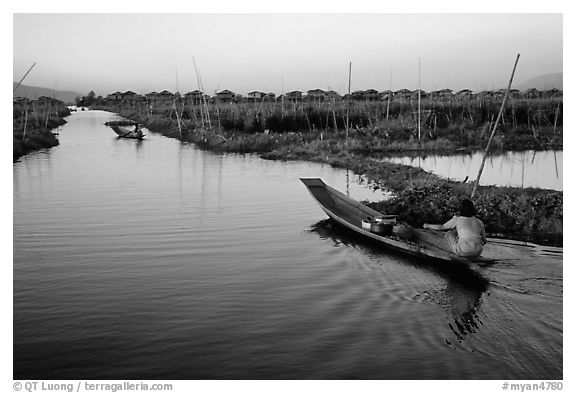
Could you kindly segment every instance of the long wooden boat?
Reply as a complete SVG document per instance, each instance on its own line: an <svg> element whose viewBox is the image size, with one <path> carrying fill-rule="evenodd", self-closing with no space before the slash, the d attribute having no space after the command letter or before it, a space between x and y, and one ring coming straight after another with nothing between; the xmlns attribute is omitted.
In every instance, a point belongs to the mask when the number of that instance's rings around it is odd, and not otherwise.
<svg viewBox="0 0 576 393"><path fill-rule="evenodd" d="M138 123L130 121L122 120L117 121L112 121L105 123L108 127L109 125L117 135L122 138L139 139L144 139L144 135L140 129L137 129Z"/></svg>
<svg viewBox="0 0 576 393"><path fill-rule="evenodd" d="M341 225L361 235L374 240L389 248L406 254L433 260L481 263L491 262L495 260L483 257L469 258L461 257L452 252L444 237L444 233L431 230L419 229L410 227L410 240L395 235L396 231L389 234L383 234L375 233L365 225L367 217L381 217L383 214L349 197L326 184L320 178L300 178L310 193L327 215Z"/></svg>
<svg viewBox="0 0 576 393"><path fill-rule="evenodd" d="M131 129L122 126L112 125L111 128L115 131L118 136L122 138L139 139L144 139L144 135L141 130Z"/></svg>

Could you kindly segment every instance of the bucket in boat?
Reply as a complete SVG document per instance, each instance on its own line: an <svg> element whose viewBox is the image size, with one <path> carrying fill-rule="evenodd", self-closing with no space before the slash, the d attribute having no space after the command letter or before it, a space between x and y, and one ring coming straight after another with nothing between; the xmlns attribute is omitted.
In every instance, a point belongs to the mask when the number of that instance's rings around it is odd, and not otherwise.
<svg viewBox="0 0 576 393"><path fill-rule="evenodd" d="M377 234L385 236L391 235L392 234L393 226L392 224L380 222L373 222L371 226L370 231Z"/></svg>
<svg viewBox="0 0 576 393"><path fill-rule="evenodd" d="M415 235L414 229L411 227L407 225L403 224L398 224L400 225L394 225L393 228L393 234L404 240L411 240Z"/></svg>
<svg viewBox="0 0 576 393"><path fill-rule="evenodd" d="M362 229L364 229L370 231L373 222L371 217L365 218L367 219L362 220Z"/></svg>

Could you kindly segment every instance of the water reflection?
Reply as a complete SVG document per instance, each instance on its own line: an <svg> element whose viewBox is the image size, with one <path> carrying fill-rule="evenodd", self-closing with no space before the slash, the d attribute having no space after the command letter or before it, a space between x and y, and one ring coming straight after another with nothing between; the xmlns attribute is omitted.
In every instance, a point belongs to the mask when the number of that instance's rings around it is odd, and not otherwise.
<svg viewBox="0 0 576 393"><path fill-rule="evenodd" d="M546 189L563 190L562 165L563 151L524 151L522 152L507 152L503 154L492 155L487 158L480 182L483 185L491 185L521 187L536 187ZM421 168L425 170L456 181L462 181L466 178L475 180L483 157L482 151L471 154L449 155L433 155L398 157L378 157L382 160Z"/></svg>
<svg viewBox="0 0 576 393"><path fill-rule="evenodd" d="M346 194L349 198L350 194L350 175L349 170L346 170Z"/></svg>
<svg viewBox="0 0 576 393"><path fill-rule="evenodd" d="M420 270L429 272L442 279L444 286L439 289L434 289L434 281L425 282L426 284L411 300L440 305L446 312L450 321L448 326L458 342L462 342L470 335L479 331L483 323L480 317L481 313L482 297L489 287L489 280L483 276L481 272L466 264L430 262L422 259L408 257L391 250L386 250L367 239L338 225L334 220L326 219L313 224L308 232L316 234L322 239L331 241L335 247L344 246L362 250L373 256L390 258L394 261ZM409 277L403 276L402 272L387 271L388 274L398 274L397 280L403 280L409 286ZM447 338L447 344L453 345Z"/></svg>
<svg viewBox="0 0 576 393"><path fill-rule="evenodd" d="M201 203L202 211L206 210L206 204L208 201L208 194L207 189L209 185L210 176L208 175L208 171L210 168L207 161L210 157L206 154L202 154L201 163L202 170L201 171Z"/></svg>
<svg viewBox="0 0 576 393"><path fill-rule="evenodd" d="M136 139L117 136L114 140L118 143L134 143L138 151L141 148L145 139Z"/></svg>
<svg viewBox="0 0 576 393"><path fill-rule="evenodd" d="M482 302L482 297L484 293L488 288L488 280L474 281L480 284L471 286L465 285L456 280L448 280L447 285L444 291L444 294L448 300L444 306L446 310L451 315L454 321L448 324L450 329L454 334L460 343L469 335L477 332L483 323L480 317L480 313Z"/></svg>

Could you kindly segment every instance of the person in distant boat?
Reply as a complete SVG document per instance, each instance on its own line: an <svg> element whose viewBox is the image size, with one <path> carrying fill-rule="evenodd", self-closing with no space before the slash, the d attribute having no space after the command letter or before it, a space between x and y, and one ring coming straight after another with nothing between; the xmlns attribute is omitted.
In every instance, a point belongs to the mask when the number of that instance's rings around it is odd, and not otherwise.
<svg viewBox="0 0 576 393"><path fill-rule="evenodd" d="M483 247L486 243L485 227L482 221L475 216L475 209L473 203L468 199L463 199L460 204L460 208L459 215L455 215L454 217L444 224L429 224L425 223L422 228L426 229L443 230L448 230L445 236L454 253L463 257L476 257L481 255Z"/></svg>
<svg viewBox="0 0 576 393"><path fill-rule="evenodd" d="M135 130L134 131L135 135L137 138L141 138L143 134L141 130L139 129L139 125L138 122L135 126Z"/></svg>

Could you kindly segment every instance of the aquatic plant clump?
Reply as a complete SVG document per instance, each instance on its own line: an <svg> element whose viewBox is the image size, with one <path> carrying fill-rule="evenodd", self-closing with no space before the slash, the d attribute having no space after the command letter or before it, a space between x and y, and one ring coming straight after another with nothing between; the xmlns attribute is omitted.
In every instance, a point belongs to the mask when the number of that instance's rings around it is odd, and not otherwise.
<svg viewBox="0 0 576 393"><path fill-rule="evenodd" d="M52 130L66 123L65 117L70 115L70 110L60 102L56 100L47 99L45 100L15 102L13 106L13 161L34 150L53 147L59 144L57 137L52 132Z"/></svg>
<svg viewBox="0 0 576 393"><path fill-rule="evenodd" d="M35 130L30 132L23 141L20 136L16 134L13 138L13 161L15 161L19 158L28 153L35 150L57 146L59 143L56 137L48 130Z"/></svg>
<svg viewBox="0 0 576 393"><path fill-rule="evenodd" d="M474 200L478 216L485 224L487 233L493 237L501 237L552 245L563 246L563 197L561 192L550 190L509 188L505 187L484 187ZM456 214L461 199L469 197L471 188L458 184L443 183L425 186L423 185L398 191L393 198L381 202L369 203L372 208L392 214L397 214L399 219L419 227L426 222L446 222Z"/></svg>
<svg viewBox="0 0 576 393"><path fill-rule="evenodd" d="M425 99L420 114L414 101L410 99L395 101L359 101L335 100L291 102L278 100L247 103L217 103L202 105L194 105L176 100L171 104L148 106L144 104L101 104L98 108L144 117L152 121L156 118L164 118L187 124L190 130L209 129L221 133L253 134L268 133L278 134L291 133L307 134L313 139L340 139L344 135L351 140L360 141L355 150L389 152L416 151L450 151L456 149L475 150L484 148L500 108L500 102L493 99L455 100L441 101ZM496 150L541 150L562 148L563 105L561 96L544 99L511 99L504 110L492 148Z"/></svg>
<svg viewBox="0 0 576 393"><path fill-rule="evenodd" d="M13 161L32 151L44 148L48 148L56 146L59 144L57 137L50 131L66 123L66 121L62 118L52 118L45 122L46 126L32 123L31 125L26 127L26 133L23 126L19 124L14 124L13 133Z"/></svg>

